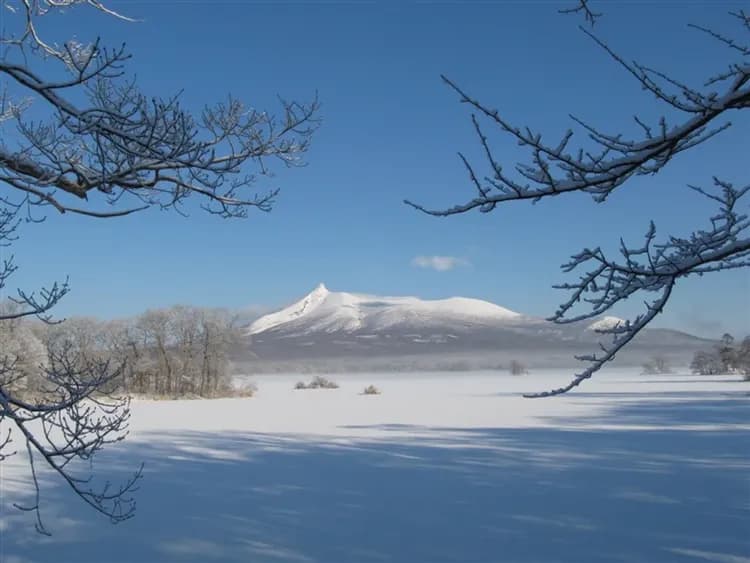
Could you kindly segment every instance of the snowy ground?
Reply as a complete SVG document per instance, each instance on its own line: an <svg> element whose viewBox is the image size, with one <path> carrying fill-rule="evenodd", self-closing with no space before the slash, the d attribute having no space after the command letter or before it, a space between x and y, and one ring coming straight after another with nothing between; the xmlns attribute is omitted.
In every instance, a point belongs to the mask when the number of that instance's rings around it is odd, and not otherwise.
<svg viewBox="0 0 750 563"><path fill-rule="evenodd" d="M538 390L562 383L567 373L537 373L522 378L488 373L336 377L341 389L293 391L291 386L302 377L269 376L253 378L260 390L255 398L206 401L135 402L131 439L103 454L96 466L97 474L116 479L144 461L146 474L138 496L137 517L114 527L70 495L58 481L45 479L43 509L51 539L35 534L31 517L9 506L29 491L20 457L1 464L0 559L3 563L208 561L356 563L360 562L431 563L644 561L750 562L750 385L729 377L643 376L622 371L602 374L576 392L562 397L532 400L520 398L519 391ZM370 382L383 389L379 397L358 394Z"/></svg>

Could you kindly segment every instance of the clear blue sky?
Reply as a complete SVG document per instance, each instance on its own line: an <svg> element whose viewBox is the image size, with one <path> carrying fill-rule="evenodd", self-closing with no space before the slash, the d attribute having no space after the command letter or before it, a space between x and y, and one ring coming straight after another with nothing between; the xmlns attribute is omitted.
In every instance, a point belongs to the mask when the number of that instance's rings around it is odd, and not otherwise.
<svg viewBox="0 0 750 563"><path fill-rule="evenodd" d="M515 203L487 215L475 213L440 220L422 215L401 203L405 197L440 208L474 195L455 152L479 155L466 108L438 77L443 72L517 122L555 137L566 131L570 112L610 131L632 131L632 114L656 118L661 109L576 28L581 19L556 13L570 1L332 2L168 1L111 2L113 7L143 20L129 25L82 9L71 11L58 31L85 41L99 35L112 46L126 40L134 58L129 68L145 91L162 96L184 89L184 104L197 108L231 93L256 107L275 109L275 95L304 100L319 92L323 119L305 168L282 172L268 185L283 188L273 213L257 213L244 220L224 220L193 211L190 217L154 210L129 218L104 220L51 215L43 225L24 225L14 249L20 268L10 285L29 288L69 274L73 290L57 310L60 315L125 316L150 308L178 303L214 306L282 305L304 294L322 280L333 290L434 298L460 295L486 299L527 314L549 316L564 295L550 286L565 279L558 266L584 246L614 247L621 236L637 243L652 217L661 233L687 234L693 227L706 225L712 204L684 187L686 183L709 185L714 173L739 184L747 181L748 116L733 115L734 128L693 153L679 157L658 177L637 179L599 206L584 196L563 197L537 204ZM620 52L697 84L727 63L727 51L685 25L692 22L727 30L736 28L725 12L747 2L661 1L599 2L606 14L595 30ZM741 335L750 332L750 281L746 269L682 283L658 324L713 336L727 330ZM463 262L447 272L412 266L414 256L457 257ZM522 155L510 140L494 137L498 157L510 164ZM624 317L639 312L640 301L613 312Z"/></svg>

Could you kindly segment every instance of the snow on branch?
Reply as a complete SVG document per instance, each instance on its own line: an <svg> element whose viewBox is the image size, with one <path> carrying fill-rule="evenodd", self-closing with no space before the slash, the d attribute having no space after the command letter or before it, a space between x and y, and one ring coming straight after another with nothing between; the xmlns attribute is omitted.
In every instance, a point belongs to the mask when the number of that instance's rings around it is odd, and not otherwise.
<svg viewBox="0 0 750 563"><path fill-rule="evenodd" d="M9 299L15 306L8 310L0 310L0 321L10 321L33 316L45 322L53 322L48 312L70 291L67 280L61 283L56 282L47 288L42 288L37 292L28 292L18 288L16 296ZM0 208L0 249L9 246L16 237L16 231L19 225L18 209L7 205ZM0 296L4 293L8 280L17 269L12 256L0 258ZM4 200L0 198L0 205Z"/></svg>
<svg viewBox="0 0 750 563"><path fill-rule="evenodd" d="M15 39L5 39L5 43L19 51L0 60L0 73L11 79L18 93L51 110L49 121L25 120L23 110L12 114L21 138L15 145L0 142L0 181L17 190L31 206L49 206L62 213L68 212L98 217L122 216L153 206L176 209L189 196L199 197L205 210L226 217L244 217L250 207L268 212L279 189L258 193L251 190L259 176L271 177L271 159L285 166L300 165L317 125L318 100L305 103L280 99L280 116L250 107L231 97L194 115L181 107L178 95L160 99L143 94L134 82L124 79L125 67L130 58L123 46L109 50L98 40L86 46L71 41L60 47L45 43L34 28L34 17L53 9L83 3L104 11L100 2L71 0L58 2L25 2L26 30ZM50 63L61 60L65 74L49 72L45 77L36 67L26 64L25 49L43 53ZM87 205L71 205L64 196L86 201L91 193L103 193L111 209L96 210ZM255 174L244 170L250 165L256 169Z"/></svg>
<svg viewBox="0 0 750 563"><path fill-rule="evenodd" d="M53 14L86 6L124 21L134 21L97 0L5 0L2 5L0 77L4 78L0 95L0 127L16 130L0 139L0 230L0 248L14 242L19 222L43 222L47 210L104 218L120 217L152 207L181 211L188 197L196 198L205 211L224 217L245 217L250 209L269 211L279 190L273 186L255 191L259 178L272 178L274 164L287 167L301 165L318 122L318 98L305 103L280 98L276 116L231 97L195 112L183 108L178 94L158 98L143 92L125 75L131 57L122 46L107 48L99 38L87 43L71 39L60 44L49 39L43 30L55 30ZM38 531L47 533L41 520L37 462L42 462L59 475L84 501L116 523L132 516L135 503L130 495L140 477L140 470L119 486L92 487L88 476L79 476L76 461L87 461L106 445L125 437L130 413L127 400L106 394L123 370L102 359L84 357L69 348L47 353L39 395L30 392L22 365L28 361L28 349L11 354L0 341L0 424L7 423L15 432L0 432L0 461L8 457L13 438L24 443L36 492L34 502L21 508L36 513ZM6 328L24 317L34 316L51 324L50 310L68 293L67 281L31 293L21 289L0 312L0 328ZM3 256L0 266L0 292L16 269L12 256ZM39 20L50 17L44 27Z"/></svg>
<svg viewBox="0 0 750 563"><path fill-rule="evenodd" d="M573 128L551 142L529 127L516 125L502 113L474 97L446 76L441 78L471 110L471 122L483 154L485 173L461 153L457 154L476 194L472 199L446 209L431 209L408 200L406 204L432 216L448 216L476 210L487 213L508 202L541 199L576 192L588 193L600 204L635 176L652 176L669 164L676 155L694 149L731 126L731 112L750 108L750 44L747 39L750 28L750 16L742 10L730 13L744 39L698 25L691 26L706 37L725 46L728 54L737 57L725 69L707 77L701 86L690 86L662 71L623 58L587 28L579 28L675 117L670 121L664 116L654 123L636 115L637 136L606 132L573 115L570 119L584 135L585 141L577 145ZM558 286L571 294L550 320L560 323L573 322L600 315L627 298L646 291L656 297L645 301L646 311L631 322L602 331L612 336L612 343L602 346L600 353L579 357L590 366L576 375L570 385L531 397L562 394L589 378L633 339L666 305L678 280L687 276L750 266L750 242L747 216L739 212L737 202L747 194L749 188L735 188L730 183L714 178L714 191L689 186L720 205L719 213L710 218L711 229L697 230L686 238L668 236L666 242L656 243L656 229L652 223L641 247L629 247L621 241L620 260L610 260L600 248L583 250L562 267L566 273L583 266L589 270L576 282ZM490 130L528 150L528 161L507 165L494 155L489 138ZM601 14L594 13L586 0L582 0L562 13L583 14L591 27ZM583 305L587 310L580 314L572 313L575 305Z"/></svg>
<svg viewBox="0 0 750 563"><path fill-rule="evenodd" d="M112 367L106 359L100 361L83 358L67 347L58 352L50 353L48 363L45 367L44 387L33 400L25 398L15 390L16 384L24 375L18 367L18 359L2 358L0 362L0 421L7 420L12 422L27 452L35 493L33 502L29 504L15 504L16 508L36 514L36 530L49 536L41 518L39 480L36 460L41 459L64 480L79 497L96 510L117 523L134 516L135 500L130 496L141 477L142 466L128 479L116 486L107 482L97 488L92 485L91 475L79 474L79 462L88 462L94 454L108 444L120 441L126 436L130 416L129 399L110 396L106 392L107 385L121 376L122 366ZM10 431L0 447L0 456L6 457L3 452L13 442Z"/></svg>
<svg viewBox="0 0 750 563"><path fill-rule="evenodd" d="M588 269L577 281L554 286L569 292L569 297L549 320L558 323L571 323L598 316L624 300L643 294L656 294L656 299L643 301L647 310L632 321L628 321L597 331L612 337L611 342L601 346L600 353L576 357L590 365L564 387L545 392L528 394L527 397L543 397L565 393L590 377L608 362L664 309L678 280L690 276L750 266L750 220L747 214L738 212L738 203L750 190L750 185L739 189L715 177L714 182L718 194L694 187L697 191L720 204L719 212L710 218L711 228L694 231L686 238L670 237L664 242L656 243L656 229L652 221L641 247L629 247L621 239L619 260L609 259L600 248L586 249L572 257L570 261L562 266L563 272L572 272L580 267ZM585 312L574 315L573 310L578 303L585 306Z"/></svg>
<svg viewBox="0 0 750 563"><path fill-rule="evenodd" d="M729 127L732 123L722 120L733 110L750 108L750 64L746 59L733 64L728 71L709 77L703 90L690 87L662 72L636 62L628 63L588 30L581 29L661 102L685 116L683 120L671 125L665 116L652 125L636 115L634 119L643 135L630 139L619 133L607 133L572 115L571 120L582 129L591 145L573 147L574 131L570 128L559 140L549 142L531 128L514 125L499 112L475 98L446 76L442 76L443 81L459 95L459 100L474 109L471 120L484 154L489 172L483 175L459 152L459 156L477 193L473 199L447 209L431 209L408 200L407 204L430 215L445 216L463 213L475 209L485 212L493 211L500 203L522 200L534 201L570 192L590 193L596 202L602 202L635 175L651 175L659 171L676 155L693 148ZM480 117L501 133L529 150L530 161L512 165L512 173L493 156L485 126L480 122ZM724 88L719 92L709 89L720 85Z"/></svg>

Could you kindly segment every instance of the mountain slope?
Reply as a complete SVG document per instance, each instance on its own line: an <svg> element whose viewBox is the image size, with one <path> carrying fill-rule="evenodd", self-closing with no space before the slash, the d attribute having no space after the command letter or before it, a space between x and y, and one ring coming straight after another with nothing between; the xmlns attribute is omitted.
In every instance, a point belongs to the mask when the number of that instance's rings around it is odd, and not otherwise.
<svg viewBox="0 0 750 563"><path fill-rule="evenodd" d="M520 320L522 315L486 301L457 297L439 300L424 300L414 297L386 297L340 292L331 292L322 284L300 300L279 311L260 318L250 325L248 333L252 335L276 329L294 332L298 334L321 332L353 332L367 330L376 334L397 327L425 328L437 326L463 325L467 323L482 324L506 323Z"/></svg>
<svg viewBox="0 0 750 563"><path fill-rule="evenodd" d="M575 355L598 352L600 342L606 342L612 336L596 332L624 321L615 317L605 317L587 322L560 325L524 315L486 301L459 297L437 300L425 300L414 297L386 297L330 291L322 283L306 296L287 307L258 319L247 327L245 343L236 350L233 359L247 371L349 371L427 369L478 369L495 368L516 359L535 367L558 367L576 365ZM639 365L652 355L664 355L675 365L686 365L695 351L711 347L711 342L677 331L666 329L646 329L617 358L621 364Z"/></svg>

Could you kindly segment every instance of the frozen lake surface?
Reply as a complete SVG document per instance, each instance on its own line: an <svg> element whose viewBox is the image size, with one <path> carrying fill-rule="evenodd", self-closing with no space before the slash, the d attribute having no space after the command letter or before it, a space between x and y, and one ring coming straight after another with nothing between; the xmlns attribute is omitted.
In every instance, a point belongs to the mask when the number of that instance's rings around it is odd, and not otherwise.
<svg viewBox="0 0 750 563"><path fill-rule="evenodd" d="M312 376L253 376L259 390L254 398L192 401L134 401L131 437L100 455L95 467L97 477L117 479L146 462L136 517L115 527L88 508L60 483L44 472L43 515L52 537L35 534L32 517L9 506L29 493L27 470L19 455L1 464L0 559L3 563L202 562L206 561L355 563L362 562L427 563L674 561L750 563L750 385L737 377L649 376L621 370L603 373L566 396L533 400L521 398L520 392L542 390L565 383L570 372L538 372L521 378L495 373L412 374L335 376L339 390L292 390L295 382ZM369 383L382 389L381 396L360 395Z"/></svg>

